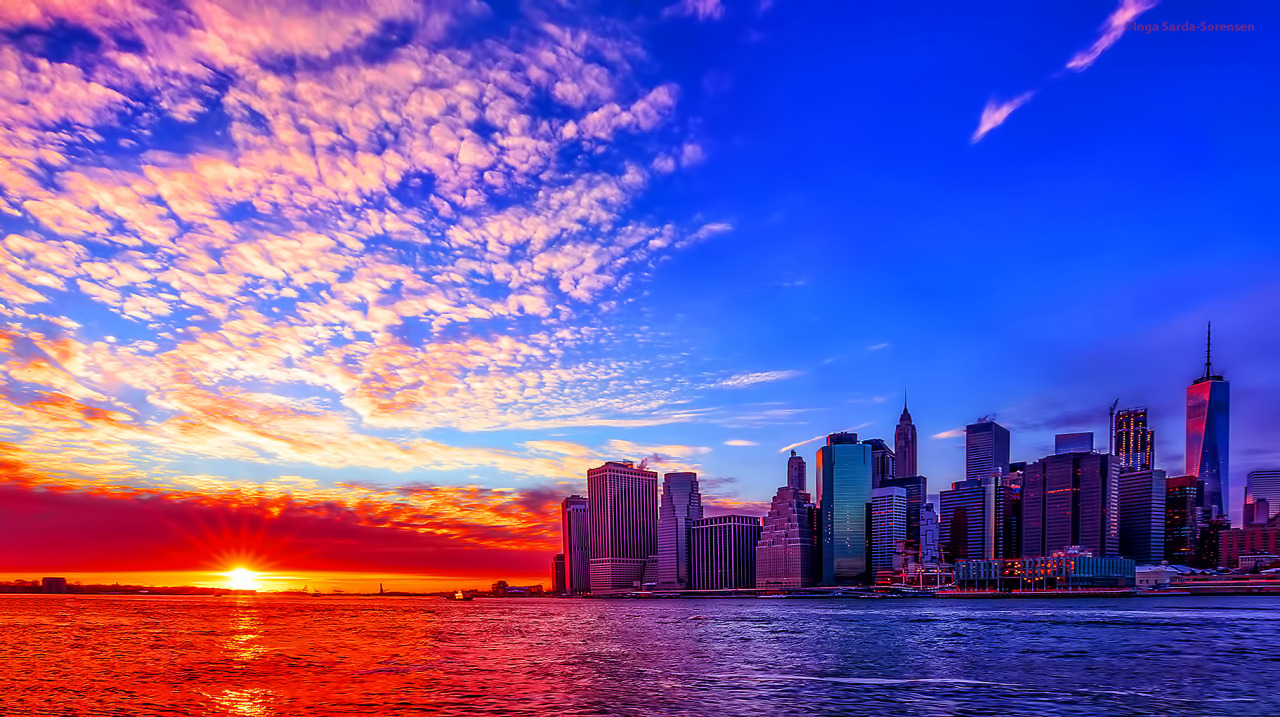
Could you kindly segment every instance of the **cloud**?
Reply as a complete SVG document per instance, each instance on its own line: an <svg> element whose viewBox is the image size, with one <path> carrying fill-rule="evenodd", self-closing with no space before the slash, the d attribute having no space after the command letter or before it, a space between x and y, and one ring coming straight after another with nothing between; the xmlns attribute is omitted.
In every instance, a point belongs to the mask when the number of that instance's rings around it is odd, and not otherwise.
<svg viewBox="0 0 1280 717"><path fill-rule="evenodd" d="M680 1L665 8L662 12L662 17L691 17L699 20L718 19L724 15L724 8L720 0L678 0Z"/></svg>
<svg viewBox="0 0 1280 717"><path fill-rule="evenodd" d="M793 370L774 371L739 374L720 381L716 386L722 388L744 388L758 384L778 381L792 378L802 375L802 372Z"/></svg>
<svg viewBox="0 0 1280 717"><path fill-rule="evenodd" d="M1121 0L1120 4L1100 27L1098 36L1090 47L1076 53L1067 63L1064 69L1074 72L1082 72L1092 66L1099 56L1117 42L1124 34L1126 25L1134 21L1143 13L1157 6L1160 0ZM989 100L983 111L978 127L971 138L971 144L976 144L989 132L1003 123L1011 113L1029 101L1035 94L1034 89L1005 102ZM1062 77L1060 73L1050 77L1051 81Z"/></svg>
<svg viewBox="0 0 1280 717"><path fill-rule="evenodd" d="M749 447L758 445L756 442L743 439L731 439L725 441L724 445L736 447Z"/></svg>
<svg viewBox="0 0 1280 717"><path fill-rule="evenodd" d="M1004 122L1012 112L1030 100L1035 95L1032 90L1010 100L1001 103L993 99L989 100L982 113L979 125L971 138L971 144L976 144L989 132Z"/></svg>
<svg viewBox="0 0 1280 717"><path fill-rule="evenodd" d="M881 343L875 344L868 347L868 351L878 351L888 347L890 344L887 342L883 342Z"/></svg>
<svg viewBox="0 0 1280 717"><path fill-rule="evenodd" d="M960 428L951 429L930 435L932 439L947 439L960 437L966 435L966 429L962 427Z"/></svg>

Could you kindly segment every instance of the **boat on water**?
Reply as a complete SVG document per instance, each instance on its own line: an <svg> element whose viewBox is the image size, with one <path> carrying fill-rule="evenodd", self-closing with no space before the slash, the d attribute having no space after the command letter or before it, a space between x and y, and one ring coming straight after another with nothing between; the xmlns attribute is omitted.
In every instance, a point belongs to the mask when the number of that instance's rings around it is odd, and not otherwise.
<svg viewBox="0 0 1280 717"><path fill-rule="evenodd" d="M473 596L466 594L460 590L451 595L444 595L443 597L448 600L455 601L473 601Z"/></svg>

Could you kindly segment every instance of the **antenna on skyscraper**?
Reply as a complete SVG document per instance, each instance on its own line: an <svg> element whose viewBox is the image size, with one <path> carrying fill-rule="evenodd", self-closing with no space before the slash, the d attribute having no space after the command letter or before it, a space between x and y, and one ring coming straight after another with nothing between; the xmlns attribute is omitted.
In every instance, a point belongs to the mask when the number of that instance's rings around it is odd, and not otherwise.
<svg viewBox="0 0 1280 717"><path fill-rule="evenodd" d="M1208 322L1207 327L1206 352L1205 378L1212 376L1211 363L1211 322Z"/></svg>

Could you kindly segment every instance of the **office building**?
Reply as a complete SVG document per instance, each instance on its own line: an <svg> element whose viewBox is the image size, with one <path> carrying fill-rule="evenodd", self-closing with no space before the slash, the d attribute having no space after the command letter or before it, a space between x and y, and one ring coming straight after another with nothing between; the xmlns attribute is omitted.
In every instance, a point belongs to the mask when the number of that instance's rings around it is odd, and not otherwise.
<svg viewBox="0 0 1280 717"><path fill-rule="evenodd" d="M1280 521L1272 521L1266 524L1247 526L1243 528L1227 529L1220 534L1221 546L1221 567L1246 570L1252 566L1242 563L1241 557L1252 556L1268 556L1268 559L1250 561L1255 566L1261 564L1267 568L1274 560L1274 556L1280 555Z"/></svg>
<svg viewBox="0 0 1280 717"><path fill-rule="evenodd" d="M820 512L821 538L820 557L822 568L820 582L825 585L867 584L870 580L870 537L869 528L872 482L872 446L858 441L857 435L852 433L836 433L828 436L826 445L818 450L816 460L817 500Z"/></svg>
<svg viewBox="0 0 1280 717"><path fill-rule="evenodd" d="M1280 508L1280 470L1256 470L1247 474L1245 486L1245 495L1244 499L1247 523L1266 523ZM1261 510L1256 510L1250 507L1260 501L1265 501L1265 508Z"/></svg>
<svg viewBox="0 0 1280 717"><path fill-rule="evenodd" d="M1190 565L1195 561L1198 534L1197 507L1198 481L1195 476L1182 476L1166 479L1164 536L1165 544L1164 559L1173 564Z"/></svg>
<svg viewBox="0 0 1280 717"><path fill-rule="evenodd" d="M1002 559L961 561L955 565L955 581L960 589L1004 592L1021 591L1097 589L1127 589L1136 585L1136 563L1130 559L1111 556L1093 556L1088 551L1074 550L1057 551L1047 556Z"/></svg>
<svg viewBox="0 0 1280 717"><path fill-rule="evenodd" d="M903 410L895 431L895 470L894 475L899 478L919 476L917 460L917 431L907 407L905 397Z"/></svg>
<svg viewBox="0 0 1280 717"><path fill-rule="evenodd" d="M985 559L993 557L995 524L994 503L995 481L990 477L984 480L970 479L954 482L951 489L939 492L939 530L943 561L948 562L969 559Z"/></svg>
<svg viewBox="0 0 1280 717"><path fill-rule="evenodd" d="M1270 501L1264 498L1258 498L1252 503L1248 503L1244 504L1243 522L1243 526L1266 524L1272 515L1270 505Z"/></svg>
<svg viewBox="0 0 1280 717"><path fill-rule="evenodd" d="M807 490L806 483L806 464L803 458L797 454L793 449L788 460L787 475L787 487L803 492Z"/></svg>
<svg viewBox="0 0 1280 717"><path fill-rule="evenodd" d="M909 552L919 550L921 508L927 493L927 479L923 476L911 476L909 477L897 477L883 481L880 487L894 487L903 489L906 493L907 503L907 543Z"/></svg>
<svg viewBox="0 0 1280 717"><path fill-rule="evenodd" d="M555 555L552 561L551 573L553 594L564 594L566 591L565 587L566 575L566 566L564 553L560 553Z"/></svg>
<svg viewBox="0 0 1280 717"><path fill-rule="evenodd" d="M1083 452L1092 452L1094 449L1094 434L1091 432L1076 432L1078 433L1057 434L1055 437L1055 454L1059 454Z"/></svg>
<svg viewBox="0 0 1280 717"><path fill-rule="evenodd" d="M68 588L67 579L63 577L43 577L41 584L41 592L47 594L63 594L68 592Z"/></svg>
<svg viewBox="0 0 1280 717"><path fill-rule="evenodd" d="M1152 470L1155 464L1154 457L1154 447L1155 443L1154 430L1147 428L1147 408L1130 408L1122 411L1115 416L1114 444L1113 453L1120 458L1120 469L1121 473Z"/></svg>
<svg viewBox="0 0 1280 717"><path fill-rule="evenodd" d="M657 527L658 553L656 581L660 589L669 590L688 589L691 584L691 553L690 534L692 523L704 517L696 473L690 472L673 472L665 474Z"/></svg>
<svg viewBox="0 0 1280 717"><path fill-rule="evenodd" d="M1219 374L1214 374L1211 362L1211 333L1208 333L1204 374L1187 387L1186 432L1186 474L1196 476L1203 484L1198 506L1211 511L1211 517L1227 516L1225 507L1228 503L1229 407L1229 383Z"/></svg>
<svg viewBox="0 0 1280 717"><path fill-rule="evenodd" d="M1010 436L1009 431L996 422L985 419L966 427L966 480L980 480L1008 472L1010 460Z"/></svg>
<svg viewBox="0 0 1280 717"><path fill-rule="evenodd" d="M997 558L1016 558L1022 556L1022 484L1026 463L1012 463L1009 473L999 478L994 494L995 528L993 556Z"/></svg>
<svg viewBox="0 0 1280 717"><path fill-rule="evenodd" d="M1119 555L1135 560L1139 564L1156 564L1164 560L1165 548L1166 490L1167 477L1165 471L1147 469L1121 473L1118 478L1119 490ZM1123 464L1124 456L1119 454L1118 458Z"/></svg>
<svg viewBox="0 0 1280 717"><path fill-rule="evenodd" d="M760 519L752 516L734 515L724 515L694 520L692 527L693 562L693 588L697 590L725 590L754 589L756 585L756 548L760 540L762 528Z"/></svg>
<svg viewBox="0 0 1280 717"><path fill-rule="evenodd" d="M925 503L921 509L920 532L920 555L919 562L927 565L942 563L940 548L939 517L933 503Z"/></svg>
<svg viewBox="0 0 1280 717"><path fill-rule="evenodd" d="M646 577L646 567L652 568L651 561L656 554L656 531L658 500L657 473L636 468L630 461L611 461L587 472L591 592L599 594L627 592L640 588Z"/></svg>
<svg viewBox="0 0 1280 717"><path fill-rule="evenodd" d="M591 592L590 543L590 528L588 518L588 499L574 494L561 503L562 551L565 558L565 589L568 594L581 595Z"/></svg>
<svg viewBox="0 0 1280 717"><path fill-rule="evenodd" d="M813 515L817 511L807 493L788 486L779 488L764 519L759 541L756 546L756 588L770 590L785 590L809 587L818 584L815 572L815 523Z"/></svg>
<svg viewBox="0 0 1280 717"><path fill-rule="evenodd" d="M1097 556L1116 556L1119 549L1119 502L1118 461L1113 455L1093 453L1073 453L1049 456L1028 465L1024 472L1022 489L1023 557L1045 556L1077 545Z"/></svg>
<svg viewBox="0 0 1280 717"><path fill-rule="evenodd" d="M895 457L893 452L882 439L869 439L863 442L871 447L872 473L872 489L881 487L884 481L892 479L895 475Z"/></svg>
<svg viewBox="0 0 1280 717"><path fill-rule="evenodd" d="M872 568L876 582L892 582L892 576L901 574L904 568L907 534L907 495L905 489L896 487L881 487L872 490Z"/></svg>

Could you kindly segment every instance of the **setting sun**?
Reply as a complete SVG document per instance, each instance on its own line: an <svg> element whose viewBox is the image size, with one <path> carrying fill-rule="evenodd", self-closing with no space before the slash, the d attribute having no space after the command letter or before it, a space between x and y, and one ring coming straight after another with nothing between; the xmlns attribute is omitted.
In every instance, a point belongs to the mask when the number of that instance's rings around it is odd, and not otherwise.
<svg viewBox="0 0 1280 717"><path fill-rule="evenodd" d="M260 588L258 581L258 574L253 571L243 568L237 568L225 573L228 580L227 587L238 590L256 590Z"/></svg>

